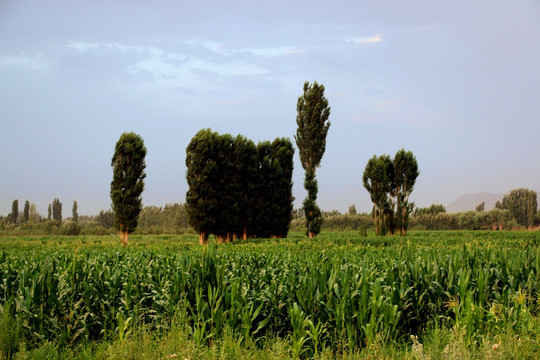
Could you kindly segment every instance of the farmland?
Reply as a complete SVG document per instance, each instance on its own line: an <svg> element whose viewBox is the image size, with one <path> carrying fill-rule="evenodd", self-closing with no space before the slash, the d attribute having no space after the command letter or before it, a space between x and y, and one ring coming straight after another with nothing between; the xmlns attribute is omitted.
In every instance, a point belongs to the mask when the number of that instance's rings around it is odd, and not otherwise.
<svg viewBox="0 0 540 360"><path fill-rule="evenodd" d="M32 354L41 351L57 353L60 358L83 354L85 358L122 358L130 348L136 358L166 358L169 353L197 357L326 358L345 356L440 358L452 353L457 357L537 357L539 350L540 232L429 232L413 232L407 237L362 237L356 232L321 233L316 239L306 239L303 233L293 233L286 239L255 239L232 244L198 246L196 235L170 236L133 236L128 248L120 248L116 236L63 237L59 236L7 237L0 239L0 302L2 309L0 348L4 353ZM145 343L153 349L147 356L136 347Z"/></svg>

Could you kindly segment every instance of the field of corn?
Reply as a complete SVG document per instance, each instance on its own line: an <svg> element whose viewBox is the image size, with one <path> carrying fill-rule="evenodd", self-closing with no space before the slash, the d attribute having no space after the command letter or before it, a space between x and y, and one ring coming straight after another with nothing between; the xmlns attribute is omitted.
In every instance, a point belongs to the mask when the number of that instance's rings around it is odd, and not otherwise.
<svg viewBox="0 0 540 360"><path fill-rule="evenodd" d="M114 237L33 237L0 239L0 309L5 331L17 328L19 338L34 347L49 341L61 347L73 347L98 341L126 340L136 328L144 327L156 335L167 334L174 322L180 321L196 346L210 346L226 334L232 334L238 343L255 343L272 337L288 341L292 357L313 357L326 348L336 353L363 348L373 343L405 343L434 324L458 330L467 346L475 346L483 337L510 331L520 334L538 333L540 305L540 232L417 232L405 237L363 237L353 232L323 233L312 241L297 233L286 239L251 240L235 244L199 246L195 236L176 236L132 237L129 247L123 249ZM5 333L3 349L4 353L11 351Z"/></svg>

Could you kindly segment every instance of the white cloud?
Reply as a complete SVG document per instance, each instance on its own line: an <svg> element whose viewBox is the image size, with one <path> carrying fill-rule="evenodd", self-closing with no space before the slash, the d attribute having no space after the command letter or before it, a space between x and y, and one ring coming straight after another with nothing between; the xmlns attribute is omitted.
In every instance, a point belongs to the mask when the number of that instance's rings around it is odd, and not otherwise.
<svg viewBox="0 0 540 360"><path fill-rule="evenodd" d="M21 55L16 56L12 55L0 55L0 67L5 68L13 68L11 67L25 68L33 70L41 70L47 68L51 66L51 62L43 57L42 53L37 53L39 54L33 56Z"/></svg>
<svg viewBox="0 0 540 360"><path fill-rule="evenodd" d="M111 49L123 52L134 51L139 53L148 52L160 52L160 50L153 47L137 46L126 45L117 43L98 43L76 42L72 42L66 46L72 49L74 49L82 52L86 52L92 50L96 50L104 48L107 49Z"/></svg>
<svg viewBox="0 0 540 360"><path fill-rule="evenodd" d="M291 55L305 52L305 50L295 48L285 47L280 47L276 48L260 48L241 50L239 51L246 51L258 56L264 56L273 57L285 55Z"/></svg>
<svg viewBox="0 0 540 360"><path fill-rule="evenodd" d="M382 36L379 34L370 37L354 38L350 38L346 39L347 44L348 43L361 44L370 44L377 43L381 41L382 41Z"/></svg>

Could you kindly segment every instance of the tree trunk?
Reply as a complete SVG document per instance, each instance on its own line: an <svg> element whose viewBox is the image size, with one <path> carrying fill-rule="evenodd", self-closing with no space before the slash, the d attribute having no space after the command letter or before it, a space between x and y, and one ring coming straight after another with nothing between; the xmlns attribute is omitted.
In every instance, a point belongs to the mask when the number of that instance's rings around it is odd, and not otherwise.
<svg viewBox="0 0 540 360"><path fill-rule="evenodd" d="M126 230L121 230L119 234L120 235L121 245L123 246L127 246L128 242L128 231Z"/></svg>
<svg viewBox="0 0 540 360"><path fill-rule="evenodd" d="M244 228L242 239L243 240L247 240L247 228Z"/></svg>
<svg viewBox="0 0 540 360"><path fill-rule="evenodd" d="M208 237L205 232L201 232L200 234L199 232L199 244L202 245L206 245L208 242Z"/></svg>
<svg viewBox="0 0 540 360"><path fill-rule="evenodd" d="M313 238L317 235L316 234L310 231L308 234L309 234L309 238Z"/></svg>

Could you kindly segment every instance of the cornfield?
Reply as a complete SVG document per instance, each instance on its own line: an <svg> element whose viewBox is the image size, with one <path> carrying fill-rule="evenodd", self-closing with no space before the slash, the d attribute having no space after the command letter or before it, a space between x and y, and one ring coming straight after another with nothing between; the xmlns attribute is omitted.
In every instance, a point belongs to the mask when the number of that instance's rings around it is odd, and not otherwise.
<svg viewBox="0 0 540 360"><path fill-rule="evenodd" d="M473 344L483 335L510 328L525 332L540 310L540 250L537 235L517 235L509 233L493 238L461 233L461 241L445 233L421 233L404 239L355 238L349 234L330 234L312 241L302 239L254 240L236 245L164 247L131 247L123 250L113 246L41 246L1 251L0 256L0 302L3 314L8 312L20 326L29 342L51 341L68 346L85 341L127 338L134 327L146 325L158 333L167 331L179 316L197 344L207 344L231 330L242 341L254 342L272 335L288 339L296 356L316 354L323 346L358 348L375 341L399 341L419 332L433 322L461 329L468 343Z"/></svg>

